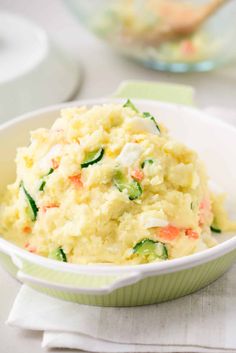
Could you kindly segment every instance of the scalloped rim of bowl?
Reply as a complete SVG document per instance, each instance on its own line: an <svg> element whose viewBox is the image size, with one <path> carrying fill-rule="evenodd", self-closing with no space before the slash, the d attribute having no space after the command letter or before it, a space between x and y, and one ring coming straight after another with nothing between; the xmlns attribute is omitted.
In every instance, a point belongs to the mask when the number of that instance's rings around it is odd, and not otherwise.
<svg viewBox="0 0 236 353"><path fill-rule="evenodd" d="M231 238L213 247L197 253L179 258L160 262L136 265L118 265L96 264L88 264L84 265L67 263L60 262L27 252L27 251L0 237L0 250L10 256L16 255L32 263L55 270L59 270L63 272L82 273L91 274L95 272L100 275L105 274L122 274L132 272L137 269L140 273L149 275L156 274L163 274L175 272L182 270L189 269L196 266L216 259L232 251L236 248L236 233ZM124 99L116 99L107 97L109 98L91 99L71 102L52 106L24 114L10 121L5 123L0 126L0 131L12 126L16 123L36 118L38 115L55 111L68 107L87 105L89 106L94 105L108 103L119 103L124 102ZM199 109L176 104L166 103L157 101L138 99L132 99L135 103L140 104L158 105L164 107L168 107L173 109L180 108L190 114L199 114L198 119L203 121L204 120L223 128L229 129L234 132L236 138L236 128L229 124L204 112Z"/></svg>

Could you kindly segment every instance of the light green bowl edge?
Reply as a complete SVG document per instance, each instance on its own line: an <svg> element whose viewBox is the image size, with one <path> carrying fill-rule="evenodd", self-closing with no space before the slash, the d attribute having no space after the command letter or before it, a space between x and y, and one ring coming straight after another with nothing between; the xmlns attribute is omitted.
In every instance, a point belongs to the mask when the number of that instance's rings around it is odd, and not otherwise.
<svg viewBox="0 0 236 353"><path fill-rule="evenodd" d="M236 250L207 263L193 267L193 268L167 274L154 276L146 278L134 284L122 287L108 294L101 295L87 294L80 294L69 291L59 290L44 286L27 284L35 290L53 297L72 302L89 305L100 306L115 306L119 307L126 306L135 306L152 304L172 300L186 295L196 291L206 286L216 280L228 270L236 259ZM35 277L42 278L47 280L54 279L55 275L54 271L40 266L27 263L24 271L34 275ZM17 269L13 264L10 257L6 254L0 253L0 263L11 275L16 276ZM57 271L57 282L66 283L70 283L72 279L69 273L64 273ZM89 277L91 287L95 286L99 286L98 276L95 275ZM84 284L83 278L79 275L74 274L73 277L78 279L77 284ZM101 278L100 285L104 284L104 278ZM86 279L88 282L88 277L84 276Z"/></svg>

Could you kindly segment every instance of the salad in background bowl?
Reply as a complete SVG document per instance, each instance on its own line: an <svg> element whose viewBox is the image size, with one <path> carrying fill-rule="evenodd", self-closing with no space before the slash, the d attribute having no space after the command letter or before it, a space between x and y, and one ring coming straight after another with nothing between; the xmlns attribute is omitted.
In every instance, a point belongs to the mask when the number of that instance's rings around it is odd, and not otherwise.
<svg viewBox="0 0 236 353"><path fill-rule="evenodd" d="M196 31L191 34L178 36L171 40L156 41L156 33L159 27L165 24L166 18L160 14L160 4L166 0L95 0L97 1L89 0L85 1L77 0L67 0L66 3L81 22L98 36L106 41L114 48L123 54L149 67L156 69L176 72L197 71L208 71L230 60L236 56L236 50L232 44L236 35L236 28L234 24L236 13L236 4L232 1L227 4L211 17ZM189 4L196 7L209 2L208 0L199 1L195 0L184 1L180 0L178 4Z"/></svg>

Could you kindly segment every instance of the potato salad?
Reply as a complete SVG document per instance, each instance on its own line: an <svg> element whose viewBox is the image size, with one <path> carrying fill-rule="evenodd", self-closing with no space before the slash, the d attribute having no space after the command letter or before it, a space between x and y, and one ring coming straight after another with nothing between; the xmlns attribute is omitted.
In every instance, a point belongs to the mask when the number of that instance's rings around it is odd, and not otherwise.
<svg viewBox="0 0 236 353"><path fill-rule="evenodd" d="M217 245L217 232L236 230L236 224L229 220L223 206L223 197L209 192L208 181L204 166L195 152L170 136L165 126L150 112L142 112L129 100L123 104L107 104L90 107L76 107L62 110L61 114L50 129L41 128L31 132L31 141L28 146L18 149L16 158L17 174L16 181L8 187L0 203L0 230L3 237L32 253L60 261L81 264L101 263L122 265L126 264L143 264L152 262L165 261L189 255Z"/></svg>

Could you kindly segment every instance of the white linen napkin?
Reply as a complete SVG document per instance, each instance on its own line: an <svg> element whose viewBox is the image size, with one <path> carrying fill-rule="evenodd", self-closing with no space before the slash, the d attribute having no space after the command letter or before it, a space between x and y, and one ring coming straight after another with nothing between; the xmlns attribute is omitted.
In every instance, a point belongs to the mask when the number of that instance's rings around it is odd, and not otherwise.
<svg viewBox="0 0 236 353"><path fill-rule="evenodd" d="M42 346L48 348L76 348L82 350L94 352L158 352L162 353L169 352L215 352L236 352L236 337L235 333L236 321L236 264L232 269L220 279L213 284L196 293L173 301L155 305L130 308L106 308L86 306L63 301L38 293L26 286L22 286L13 306L7 322L10 325L30 330L44 330Z"/></svg>
<svg viewBox="0 0 236 353"><path fill-rule="evenodd" d="M93 307L66 302L38 293L26 286L22 286L11 311L7 323L28 330L38 330L43 331L42 347L47 348L66 348L94 352L121 352L152 352L167 353L171 352L206 353L236 353L236 274L236 264L232 269L220 279L213 284L196 293L170 302L149 306L129 308L109 308ZM236 113L209 107L207 111L222 117L227 121L236 124Z"/></svg>

